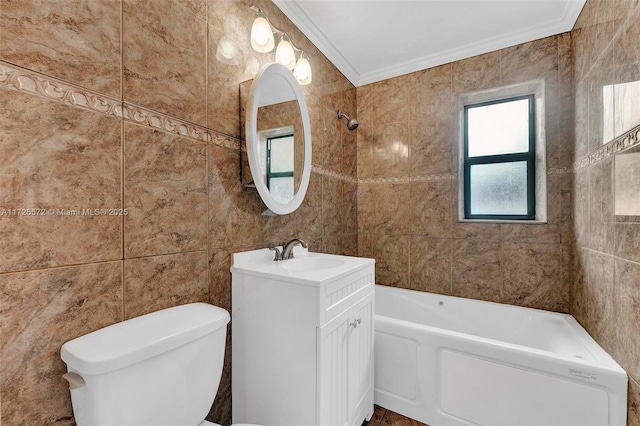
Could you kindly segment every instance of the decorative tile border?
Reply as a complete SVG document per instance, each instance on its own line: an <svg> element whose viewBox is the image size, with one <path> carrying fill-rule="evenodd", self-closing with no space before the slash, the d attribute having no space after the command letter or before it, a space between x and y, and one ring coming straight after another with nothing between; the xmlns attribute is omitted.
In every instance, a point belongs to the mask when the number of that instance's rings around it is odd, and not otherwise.
<svg viewBox="0 0 640 426"><path fill-rule="evenodd" d="M640 145L640 124L612 141L604 145L589 155L574 163L573 170L574 172L580 169L598 162L610 156L635 146Z"/></svg>
<svg viewBox="0 0 640 426"><path fill-rule="evenodd" d="M547 173L547 175L562 175L569 174L573 173L573 168L571 167L558 167L556 168L548 168Z"/></svg>
<svg viewBox="0 0 640 426"><path fill-rule="evenodd" d="M127 102L123 102L123 115L125 120L138 124L150 127L159 130L183 136L203 142L207 142L210 140L209 133L207 128L174 118L170 116L142 107Z"/></svg>
<svg viewBox="0 0 640 426"><path fill-rule="evenodd" d="M371 178L357 180L359 184L367 185L388 184L408 184L416 182L443 181L453 181L457 178L455 174L436 174L432 175L409 176L397 177Z"/></svg>
<svg viewBox="0 0 640 426"><path fill-rule="evenodd" d="M224 134L153 110L87 90L35 72L0 61L0 88L8 89L41 97L46 99L91 111L120 118L130 122L203 142L211 141L225 147L237 147L238 139L233 136Z"/></svg>
<svg viewBox="0 0 640 426"><path fill-rule="evenodd" d="M237 149L239 139L235 137L130 103L121 101L11 64L0 61L0 88L26 93L75 107L123 119L127 121L162 131L205 142L212 142L220 146L231 149ZM575 163L572 168L549 168L548 175L558 175L571 173L602 160L616 153L640 144L640 124ZM365 184L403 184L407 183L457 179L454 174L359 179L332 171L321 166L313 165L312 172L352 183Z"/></svg>
<svg viewBox="0 0 640 426"><path fill-rule="evenodd" d="M350 176L333 171L325 168L321 166L312 164L311 172L324 176L333 178L344 181L349 183L356 184L360 182L358 180Z"/></svg>
<svg viewBox="0 0 640 426"><path fill-rule="evenodd" d="M62 82L0 61L0 87L16 91L33 95L80 108L116 117L123 117L121 101L80 88Z"/></svg>

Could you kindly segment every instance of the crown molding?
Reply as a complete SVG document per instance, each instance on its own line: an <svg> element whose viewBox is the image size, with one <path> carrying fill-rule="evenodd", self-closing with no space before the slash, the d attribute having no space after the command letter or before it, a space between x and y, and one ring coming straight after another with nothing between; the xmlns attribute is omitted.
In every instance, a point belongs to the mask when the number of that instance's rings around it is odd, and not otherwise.
<svg viewBox="0 0 640 426"><path fill-rule="evenodd" d="M284 0L271 0L343 74L349 81L357 87L373 83L444 64L497 50L566 32L572 29L584 5L586 0L568 0L560 19L549 21L543 25L538 25L495 37L473 42L459 47L434 54L420 56L408 61L396 64L392 66L368 73L359 73L329 40L298 4L298 1Z"/></svg>
<svg viewBox="0 0 640 426"><path fill-rule="evenodd" d="M354 86L359 86L360 74L328 39L324 34L296 2L283 0L271 0L304 34L338 69Z"/></svg>

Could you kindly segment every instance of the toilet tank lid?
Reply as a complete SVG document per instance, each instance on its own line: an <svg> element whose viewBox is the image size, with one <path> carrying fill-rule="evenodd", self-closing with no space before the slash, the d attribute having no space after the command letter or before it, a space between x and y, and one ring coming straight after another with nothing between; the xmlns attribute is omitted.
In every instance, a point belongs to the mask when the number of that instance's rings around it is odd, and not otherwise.
<svg viewBox="0 0 640 426"><path fill-rule="evenodd" d="M119 369L162 353L197 339L227 325L230 319L229 313L225 309L204 303L192 303L162 310L137 317L106 327L67 342L61 347L61 357L71 370L92 375L102 374Z"/></svg>

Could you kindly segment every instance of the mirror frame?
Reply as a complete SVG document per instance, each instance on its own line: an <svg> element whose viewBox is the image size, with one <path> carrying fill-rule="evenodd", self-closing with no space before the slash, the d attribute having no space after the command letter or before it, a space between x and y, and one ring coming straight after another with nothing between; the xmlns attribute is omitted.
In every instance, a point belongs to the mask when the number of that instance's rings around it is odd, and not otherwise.
<svg viewBox="0 0 640 426"><path fill-rule="evenodd" d="M280 63L267 63L260 68L253 80L247 104L246 119L246 138L248 160L253 179L259 194L266 206L273 212L279 215L291 214L302 204L308 188L311 169L312 147L310 121L307 107L303 93L300 86L290 70ZM300 111L304 138L304 159L300 185L292 200L287 203L281 203L272 196L262 179L256 177L261 175L260 159L258 153L259 141L257 127L257 117L260 98L263 94L268 80L274 77L284 79L292 89Z"/></svg>

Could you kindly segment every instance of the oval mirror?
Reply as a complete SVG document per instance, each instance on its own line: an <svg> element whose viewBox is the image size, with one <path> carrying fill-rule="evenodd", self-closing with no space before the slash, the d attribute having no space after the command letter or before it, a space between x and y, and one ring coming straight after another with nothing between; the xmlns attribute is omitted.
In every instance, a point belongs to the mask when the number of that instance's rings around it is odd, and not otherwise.
<svg viewBox="0 0 640 426"><path fill-rule="evenodd" d="M264 203L274 213L282 215L292 213L301 205L308 187L311 167L311 138L310 123L307 107L301 88L290 70L278 63L270 63L262 66L253 80L247 105L246 130L247 155L252 176L256 187Z"/></svg>

